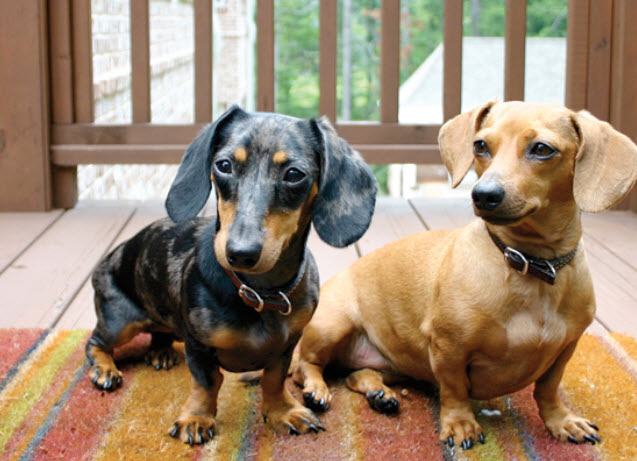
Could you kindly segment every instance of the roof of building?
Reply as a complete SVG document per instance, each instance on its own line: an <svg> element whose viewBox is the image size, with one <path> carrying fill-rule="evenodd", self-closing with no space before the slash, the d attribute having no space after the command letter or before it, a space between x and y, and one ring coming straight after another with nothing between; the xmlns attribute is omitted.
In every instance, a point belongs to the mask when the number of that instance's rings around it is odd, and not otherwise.
<svg viewBox="0 0 637 461"><path fill-rule="evenodd" d="M462 111L466 111L491 99L504 100L504 37L463 37L462 79ZM525 101L564 104L566 59L566 38L538 38L526 38ZM437 124L442 122L443 45L441 43L400 87L399 122L404 123L416 123Z"/></svg>

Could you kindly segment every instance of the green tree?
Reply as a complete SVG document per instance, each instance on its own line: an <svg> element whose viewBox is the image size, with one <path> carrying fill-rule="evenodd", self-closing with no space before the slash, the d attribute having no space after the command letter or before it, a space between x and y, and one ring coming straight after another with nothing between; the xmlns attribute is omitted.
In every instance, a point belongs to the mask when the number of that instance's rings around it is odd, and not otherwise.
<svg viewBox="0 0 637 461"><path fill-rule="evenodd" d="M293 116L308 117L318 116L319 96L319 0L275 0L276 57L276 110ZM350 120L379 121L381 0L351 0L350 33L351 67L350 110ZM443 41L443 0L401 0L401 49L400 82L404 82ZM504 36L505 26L505 0L463 0L463 26L465 35ZM566 22L567 0L527 0L527 36L566 36ZM382 189L387 180L387 167L377 165L374 169ZM337 107L343 107L343 78L337 78ZM343 29L343 2L339 2L339 30ZM343 69L342 56L339 55L337 75L341 77ZM343 34L339 32L339 51L343 48Z"/></svg>

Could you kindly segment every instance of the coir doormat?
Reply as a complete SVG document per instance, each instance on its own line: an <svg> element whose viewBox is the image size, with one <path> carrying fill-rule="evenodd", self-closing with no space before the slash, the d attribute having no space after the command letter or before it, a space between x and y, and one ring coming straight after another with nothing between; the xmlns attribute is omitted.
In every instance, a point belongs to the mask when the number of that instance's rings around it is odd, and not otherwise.
<svg viewBox="0 0 637 461"><path fill-rule="evenodd" d="M303 436L276 435L263 424L260 414L260 387L239 382L236 375L227 373L220 393L217 436L207 445L192 448L169 436L167 432L189 392L189 374L183 360L171 371L155 371L140 359L149 343L148 335L141 335L115 355L125 376L123 387L114 393L99 392L89 382L83 349L89 333L84 331L0 330L0 460L372 460L637 460L637 341L631 337L617 334L601 337L585 335L567 369L562 384L562 398L572 409L598 424L603 442L594 446L561 443L551 438L540 420L530 387L512 395L473 404L486 436L486 443L466 452L457 446L453 451L438 442L437 429L439 402L434 386L396 387L401 397L400 414L393 416L380 415L371 410L363 396L350 392L341 379L331 382L334 398L331 409L320 417L327 431ZM300 390L288 382L296 397L300 399Z"/></svg>

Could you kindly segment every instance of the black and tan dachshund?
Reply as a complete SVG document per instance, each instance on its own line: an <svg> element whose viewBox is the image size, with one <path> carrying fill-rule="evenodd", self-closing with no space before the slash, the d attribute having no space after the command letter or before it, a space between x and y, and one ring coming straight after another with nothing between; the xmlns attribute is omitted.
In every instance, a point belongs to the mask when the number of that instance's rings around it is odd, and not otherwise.
<svg viewBox="0 0 637 461"><path fill-rule="evenodd" d="M191 392L169 434L191 444L202 444L214 437L217 397L223 378L220 368L235 372L262 369L263 417L277 432L305 433L323 428L314 414L294 399L284 385L293 350L318 303L319 282L316 264L306 245L311 222L324 242L341 248L358 240L368 227L374 207L377 184L369 168L355 151L337 134L326 119L301 119L271 113L247 113L236 105L200 133L186 151L165 203L170 218L154 222L106 256L92 275L98 321L86 348L91 380L99 389L113 390L121 385L122 375L113 361L112 351L141 332L151 332L152 338L147 361L158 369L174 366L177 356L172 347L173 340L184 340L186 361L191 373ZM208 199L214 181L218 201L216 219L195 218Z"/></svg>

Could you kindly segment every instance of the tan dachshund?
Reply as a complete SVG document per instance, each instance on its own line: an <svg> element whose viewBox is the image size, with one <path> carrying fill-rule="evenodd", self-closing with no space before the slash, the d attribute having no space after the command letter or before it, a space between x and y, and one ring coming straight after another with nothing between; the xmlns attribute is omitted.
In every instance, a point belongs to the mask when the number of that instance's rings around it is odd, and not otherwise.
<svg viewBox="0 0 637 461"><path fill-rule="evenodd" d="M579 339L593 319L596 304L582 243L581 211L596 212L612 207L628 193L637 178L637 147L630 139L584 111L577 113L560 106L514 102L502 103L490 102L445 123L439 137L442 157L456 187L474 163L479 179L471 191L476 219L458 230L421 232L401 239L368 254L327 282L321 289L319 308L303 333L299 362L293 380L302 387L307 407L327 410L332 397L321 374L330 362L352 370L347 379L348 388L366 395L371 407L384 413L398 410L397 394L387 385L405 377L433 382L440 388L440 440L453 446L454 441L469 450L477 440L484 443L484 434L473 413L470 399L488 399L511 393L535 383L534 396L547 429L557 439L575 443L600 441L595 424L572 413L559 399L558 386Z"/></svg>

